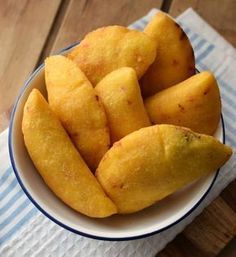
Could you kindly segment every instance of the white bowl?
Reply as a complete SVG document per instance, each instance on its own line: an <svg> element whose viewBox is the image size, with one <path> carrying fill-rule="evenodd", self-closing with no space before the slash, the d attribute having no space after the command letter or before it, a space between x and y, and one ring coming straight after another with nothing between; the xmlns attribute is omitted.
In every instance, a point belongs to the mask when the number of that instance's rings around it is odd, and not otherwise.
<svg viewBox="0 0 236 257"><path fill-rule="evenodd" d="M9 148L10 156L13 168L18 181L25 193L37 208L50 219L62 227L78 234L92 238L106 240L127 240L136 239L155 234L164 230L176 224L189 215L200 203L208 193L215 181L219 171L211 174L177 192L161 201L155 205L137 213L128 215L117 215L104 219L93 219L76 212L59 200L50 190L39 175L30 158L24 145L23 137L21 127L23 107L29 94L33 88L37 88L46 96L44 77L44 65L41 65L30 77L23 88L14 107L12 114L9 132ZM221 121L214 136L224 143L224 130L223 117ZM64 54L71 49L75 45L71 45L60 53Z"/></svg>

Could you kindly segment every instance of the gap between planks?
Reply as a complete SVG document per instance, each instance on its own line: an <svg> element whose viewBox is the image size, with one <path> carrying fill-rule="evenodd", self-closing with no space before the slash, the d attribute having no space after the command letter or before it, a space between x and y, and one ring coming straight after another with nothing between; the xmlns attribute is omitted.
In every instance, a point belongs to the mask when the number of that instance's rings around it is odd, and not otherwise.
<svg viewBox="0 0 236 257"><path fill-rule="evenodd" d="M44 60L50 53L56 37L59 30L66 14L67 12L68 7L71 1L72 0L62 0L55 17L53 23L49 32L43 48L38 60L34 68L36 69Z"/></svg>
<svg viewBox="0 0 236 257"><path fill-rule="evenodd" d="M85 33L84 34L84 30L80 31L79 26L83 25L85 17L87 17L87 19L91 19L91 10L97 13L97 9L99 5L97 0L85 0L81 1L75 0L62 0L56 16L52 25L49 33L35 68L41 64L50 53L55 52L64 47L60 43L58 44L58 37L59 37L64 37L69 40L68 36L64 30L71 30L73 29L75 33L80 32L82 37L89 32ZM132 5L137 7L138 1L128 0L124 0L119 2L113 3L114 9L118 8L117 11L121 11L123 15L120 19L116 17L117 13L113 13L115 16L113 20L115 19L118 25L125 25L119 23L126 20L122 17L126 14L129 16L132 9ZM169 7L169 5L172 0L166 0L160 1L151 0L145 4L141 2L139 5L144 6L149 8L142 13L140 17L143 15L146 15L147 11L155 7L160 9L164 8L166 11ZM104 26L113 24L112 19L101 17L101 20L104 20L105 24L98 21L98 26ZM75 14L81 17L77 20L81 22L74 28L75 24L71 21L71 17L77 18L74 13L77 8L77 13ZM89 31L94 29L94 22L98 19L93 19L95 20L91 20L92 26ZM100 8L104 8L107 1L103 1L105 2L100 3ZM131 20L127 23L133 22L137 19ZM68 24L73 26L68 28ZM127 8L122 11L123 6L125 8ZM85 24L84 28L85 27L90 27ZM73 43L74 39L69 42ZM119 4L121 8L119 10ZM127 9L129 10L127 13ZM59 38L59 42L61 39ZM98 14L101 15L101 13Z"/></svg>
<svg viewBox="0 0 236 257"><path fill-rule="evenodd" d="M165 12L168 13L171 5L172 4L172 0L163 0L163 2L160 9Z"/></svg>

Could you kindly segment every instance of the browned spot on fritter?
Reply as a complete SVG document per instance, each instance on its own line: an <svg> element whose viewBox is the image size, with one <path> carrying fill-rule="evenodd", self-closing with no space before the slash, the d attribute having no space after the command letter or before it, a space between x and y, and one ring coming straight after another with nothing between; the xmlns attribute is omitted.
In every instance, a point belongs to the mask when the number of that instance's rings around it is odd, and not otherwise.
<svg viewBox="0 0 236 257"><path fill-rule="evenodd" d="M191 132L191 129L188 128L176 127L176 130L180 131L182 134L186 142L189 142L195 139L200 139L201 137L202 136Z"/></svg>
<svg viewBox="0 0 236 257"><path fill-rule="evenodd" d="M123 189L124 188L124 184L122 183L112 183L112 187L114 188Z"/></svg>
<svg viewBox="0 0 236 257"><path fill-rule="evenodd" d="M203 95L207 95L209 93L210 89L211 88L207 88L204 92Z"/></svg>
<svg viewBox="0 0 236 257"><path fill-rule="evenodd" d="M95 94L95 97L96 101L99 101L99 99L98 95Z"/></svg>
<svg viewBox="0 0 236 257"><path fill-rule="evenodd" d="M185 133L184 138L186 141L187 142L189 142L190 139L188 134L186 134Z"/></svg>
<svg viewBox="0 0 236 257"><path fill-rule="evenodd" d="M190 138L191 139L201 139L201 135L193 133L188 133L188 135ZM190 129L189 130L190 132Z"/></svg>
<svg viewBox="0 0 236 257"><path fill-rule="evenodd" d="M189 96L188 99L189 102L192 102L196 99L192 96Z"/></svg>
<svg viewBox="0 0 236 257"><path fill-rule="evenodd" d="M173 66L177 66L179 63L175 58L172 62Z"/></svg>
<svg viewBox="0 0 236 257"><path fill-rule="evenodd" d="M131 105L133 103L129 100L127 100L128 105Z"/></svg>
<svg viewBox="0 0 236 257"><path fill-rule="evenodd" d="M124 184L122 182L119 186L120 189L124 188Z"/></svg>
<svg viewBox="0 0 236 257"><path fill-rule="evenodd" d="M185 109L181 104L178 104L179 109L182 111L186 110Z"/></svg>
<svg viewBox="0 0 236 257"><path fill-rule="evenodd" d="M201 135L193 134L192 133L192 137L196 139L201 139Z"/></svg>
<svg viewBox="0 0 236 257"><path fill-rule="evenodd" d="M193 141L191 140L197 139L197 140L201 139L201 135L190 133L192 134L188 133L184 136L188 137L188 141Z"/></svg>

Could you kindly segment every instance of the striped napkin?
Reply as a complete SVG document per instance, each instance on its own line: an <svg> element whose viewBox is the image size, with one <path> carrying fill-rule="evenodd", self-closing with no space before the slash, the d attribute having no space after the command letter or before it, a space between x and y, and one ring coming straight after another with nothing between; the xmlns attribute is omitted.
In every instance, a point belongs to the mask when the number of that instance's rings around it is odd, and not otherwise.
<svg viewBox="0 0 236 257"><path fill-rule="evenodd" d="M7 143L8 130L5 130L0 136L0 256L11 257L15 256L19 257L26 256L53 256L57 257L68 256L92 256L124 256L128 257L133 256L153 256L159 251L189 224L227 185L231 181L236 178L235 168L236 164L236 159L235 154L231 159L222 169L213 188L205 199L193 213L173 227L161 233L147 238L125 242L108 242L89 239L72 233L56 225L37 210L24 194L16 180L9 159ZM236 75L235 71L236 65L236 50L227 42L203 20L190 8L177 18L177 20L185 31L193 44L198 70L211 70L216 76L219 83L222 99L226 133L226 143L236 149L236 115L235 111L236 105ZM145 16L130 26L132 28L142 30L149 20L159 10L153 9Z"/></svg>

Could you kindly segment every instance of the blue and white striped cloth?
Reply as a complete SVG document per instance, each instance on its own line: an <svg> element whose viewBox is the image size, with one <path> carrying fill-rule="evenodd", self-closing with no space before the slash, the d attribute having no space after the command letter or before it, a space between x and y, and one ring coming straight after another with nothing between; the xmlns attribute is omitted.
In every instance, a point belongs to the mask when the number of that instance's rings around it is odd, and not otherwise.
<svg viewBox="0 0 236 257"><path fill-rule="evenodd" d="M10 163L7 144L8 129L0 135L0 256L16 256L20 257L25 256L85 256L89 257L100 256L153 256L159 251L191 222L223 189L230 182L236 178L235 168L236 164L235 154L221 171L214 186L207 197L193 213L185 219L173 227L159 234L143 239L127 242L112 242L98 241L82 237L69 232L56 225L41 214L33 205L24 194L15 177ZM235 71L236 67L236 50L218 34L195 13L192 9L187 9L177 20L181 25L189 37L194 48L198 70L211 70L216 76L219 83L222 99L226 133L226 143L236 149L236 75ZM129 27L142 30L152 16L158 10L151 10L148 15L134 23Z"/></svg>

